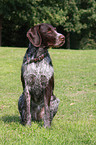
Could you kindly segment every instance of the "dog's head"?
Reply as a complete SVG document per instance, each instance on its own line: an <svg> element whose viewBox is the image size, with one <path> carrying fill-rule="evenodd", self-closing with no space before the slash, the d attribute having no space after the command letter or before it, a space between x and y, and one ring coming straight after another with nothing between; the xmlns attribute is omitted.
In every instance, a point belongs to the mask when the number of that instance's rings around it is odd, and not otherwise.
<svg viewBox="0 0 96 145"><path fill-rule="evenodd" d="M36 47L41 47L39 46L48 47L52 47L50 46L54 47L58 47L62 46L65 42L65 36L61 34L56 31L56 28L55 28L49 24L42 23L42 24L37 25L29 29L28 33L27 31L27 36L30 42Z"/></svg>

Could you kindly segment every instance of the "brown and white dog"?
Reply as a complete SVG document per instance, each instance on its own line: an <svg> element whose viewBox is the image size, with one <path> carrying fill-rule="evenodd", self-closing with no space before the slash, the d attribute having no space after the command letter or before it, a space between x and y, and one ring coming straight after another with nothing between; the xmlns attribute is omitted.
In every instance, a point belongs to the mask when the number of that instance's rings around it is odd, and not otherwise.
<svg viewBox="0 0 96 145"><path fill-rule="evenodd" d="M63 34L57 33L56 29L52 26L49 24L42 23L42 24L37 25L29 29L28 33L27 31L27 36L30 42L29 41L29 46L24 57L22 66L21 71L21 79L23 87L23 92L19 99L18 106L19 111L21 116L21 123L25 125L31 125L31 119L37 121L44 120L44 126L46 127L50 127L51 123L51 122L53 118L57 112L59 103L59 99L55 97L54 93L53 95L54 85L54 71L52 63L50 56L48 52L48 48L51 47L59 47L63 45L65 41L65 38Z"/></svg>

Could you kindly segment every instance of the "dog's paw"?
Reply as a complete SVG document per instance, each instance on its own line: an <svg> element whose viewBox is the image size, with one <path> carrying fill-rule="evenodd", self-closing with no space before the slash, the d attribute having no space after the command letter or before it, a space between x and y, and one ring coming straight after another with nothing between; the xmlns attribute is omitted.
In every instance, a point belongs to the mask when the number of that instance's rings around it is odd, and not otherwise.
<svg viewBox="0 0 96 145"><path fill-rule="evenodd" d="M44 128L51 128L51 125L46 126L48 125L44 125Z"/></svg>
<svg viewBox="0 0 96 145"><path fill-rule="evenodd" d="M31 126L31 122L27 122L26 125L27 126L31 127L29 126Z"/></svg>
<svg viewBox="0 0 96 145"><path fill-rule="evenodd" d="M51 124L49 120L48 122L44 123L44 128L51 128Z"/></svg>
<svg viewBox="0 0 96 145"><path fill-rule="evenodd" d="M31 121L27 121L27 122L23 120L22 122L22 119L20 123L24 126L31 126Z"/></svg>

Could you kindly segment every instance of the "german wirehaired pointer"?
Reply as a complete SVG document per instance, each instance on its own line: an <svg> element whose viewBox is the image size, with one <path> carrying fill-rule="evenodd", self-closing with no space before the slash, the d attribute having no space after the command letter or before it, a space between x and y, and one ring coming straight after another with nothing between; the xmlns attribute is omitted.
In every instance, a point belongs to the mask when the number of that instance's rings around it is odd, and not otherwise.
<svg viewBox="0 0 96 145"><path fill-rule="evenodd" d="M19 99L18 103L18 107L21 117L21 123L24 125L31 125L31 119L37 121L44 120L44 124L45 128L50 126L53 118L57 112L59 103L59 99L55 97L54 93L53 95L54 83L54 72L52 62L50 56L48 52L48 48L51 47L59 47L63 45L65 41L65 37L62 34L58 33L54 27L48 24L43 23L38 25L37 25L29 29L28 33L27 31L27 36L29 40L29 46L24 57L22 66L21 71L21 79L23 87L23 92Z"/></svg>

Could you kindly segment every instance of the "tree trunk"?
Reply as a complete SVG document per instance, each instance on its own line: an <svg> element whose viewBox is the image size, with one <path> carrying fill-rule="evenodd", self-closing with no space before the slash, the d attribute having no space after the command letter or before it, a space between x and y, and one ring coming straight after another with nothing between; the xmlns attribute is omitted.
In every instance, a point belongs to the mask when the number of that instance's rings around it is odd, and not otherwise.
<svg viewBox="0 0 96 145"><path fill-rule="evenodd" d="M70 49L70 32L68 32L66 37L67 39L67 43L66 48L69 49Z"/></svg>
<svg viewBox="0 0 96 145"><path fill-rule="evenodd" d="M2 35L1 31L2 33L2 16L0 14L0 47L1 45Z"/></svg>

